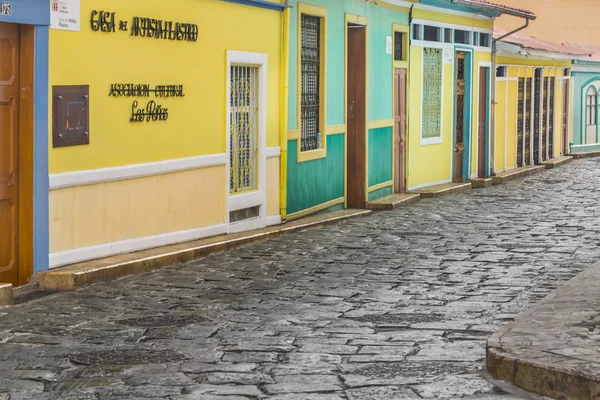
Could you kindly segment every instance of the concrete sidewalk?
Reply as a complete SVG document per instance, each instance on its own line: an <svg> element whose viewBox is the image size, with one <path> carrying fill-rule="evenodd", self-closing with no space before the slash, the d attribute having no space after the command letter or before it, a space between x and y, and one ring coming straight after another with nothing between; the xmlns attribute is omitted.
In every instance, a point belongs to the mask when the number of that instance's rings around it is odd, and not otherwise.
<svg viewBox="0 0 600 400"><path fill-rule="evenodd" d="M525 390L558 399L600 399L600 263L585 271L558 289L528 311L518 316L516 320L493 335L487 342L487 367L495 378L508 381Z"/></svg>

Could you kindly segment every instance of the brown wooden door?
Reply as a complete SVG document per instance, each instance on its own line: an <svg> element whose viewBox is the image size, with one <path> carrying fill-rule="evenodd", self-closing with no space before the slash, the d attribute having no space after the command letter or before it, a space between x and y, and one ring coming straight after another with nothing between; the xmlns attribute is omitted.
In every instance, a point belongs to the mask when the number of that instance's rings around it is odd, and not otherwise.
<svg viewBox="0 0 600 400"><path fill-rule="evenodd" d="M478 128L478 178L486 178L486 162L487 144L486 140L487 128L487 101L488 79L487 73L488 69L485 67L480 67L479 80L479 105Z"/></svg>
<svg viewBox="0 0 600 400"><path fill-rule="evenodd" d="M562 144L563 148L562 150L562 154L567 154L569 149L568 131L569 117L569 108L570 88L568 80L564 80L563 98L562 123Z"/></svg>
<svg viewBox="0 0 600 400"><path fill-rule="evenodd" d="M0 23L0 282L18 285L18 240L19 170L19 67L19 29L17 25Z"/></svg>
<svg viewBox="0 0 600 400"><path fill-rule="evenodd" d="M406 148L407 144L406 137L407 123L406 119L407 105L407 73L406 69L395 69L394 74L394 102L395 106L394 123L395 165L394 186L396 193L404 193L406 190L406 164L407 160L406 153Z"/></svg>
<svg viewBox="0 0 600 400"><path fill-rule="evenodd" d="M366 30L364 26L348 25L347 78L347 128L348 132L347 145L347 200L349 208L364 208L366 204Z"/></svg>
<svg viewBox="0 0 600 400"><path fill-rule="evenodd" d="M456 80L455 95L455 119L454 142L454 159L453 182L460 183L464 181L463 173L464 161L464 132L465 116L464 112L465 108L465 88L466 66L466 58L464 52L457 52L456 57L455 76Z"/></svg>

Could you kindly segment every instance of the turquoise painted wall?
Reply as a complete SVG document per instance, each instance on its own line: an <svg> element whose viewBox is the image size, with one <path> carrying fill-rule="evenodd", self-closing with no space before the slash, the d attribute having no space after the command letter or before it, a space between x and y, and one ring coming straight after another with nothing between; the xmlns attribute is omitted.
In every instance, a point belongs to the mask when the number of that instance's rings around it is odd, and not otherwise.
<svg viewBox="0 0 600 400"><path fill-rule="evenodd" d="M386 36L392 36L392 23L408 25L408 13L388 9L358 0L309 0L302 3L328 8L327 29L327 66L326 70L327 82L327 109L326 122L327 126L344 124L345 120L344 89L345 89L344 62L345 47L344 38L344 14L348 13L368 17L369 45L368 51L369 63L369 120L392 119L392 54L386 54ZM289 83L289 129L298 129L297 106L297 82L298 76L297 65L298 37L297 33L298 25L297 0L291 0L290 37L289 50L290 54Z"/></svg>
<svg viewBox="0 0 600 400"><path fill-rule="evenodd" d="M393 160L393 127L374 129L369 131L368 144L368 185L369 187L392 180Z"/></svg>
<svg viewBox="0 0 600 400"><path fill-rule="evenodd" d="M580 145L585 144L585 128L583 125L583 116L586 111L585 106L584 88L592 81L600 81L600 71L595 73L589 72L573 72L573 77L572 82L574 86L573 89L573 110L572 114L573 122L573 133L572 142L576 145ZM572 149L575 151L592 151L592 149L578 148L580 149Z"/></svg>
<svg viewBox="0 0 600 400"><path fill-rule="evenodd" d="M368 198L369 202L385 196L392 194L392 186L380 189L379 189L369 193Z"/></svg>
<svg viewBox="0 0 600 400"><path fill-rule="evenodd" d="M287 213L291 214L344 196L344 167L345 163L344 154L344 134L327 135L327 145L328 157L306 162L297 163L297 140L288 140L288 168L287 191Z"/></svg>
<svg viewBox="0 0 600 400"><path fill-rule="evenodd" d="M345 13L367 17L369 31L368 54L369 69L368 78L368 119L372 121L392 118L393 81L392 54L386 54L386 36L393 36L392 24L408 25L408 13L385 8L359 0L308 0L301 3L328 8L327 25L326 94L326 126L343 125L345 122L345 59ZM287 214L294 213L323 203L344 196L344 135L334 135L327 138L327 158L299 163L296 156L297 146L295 140L288 142ZM288 129L292 130L299 129L297 110L298 102L298 56L298 0L290 0L291 6L289 56L289 110ZM377 131L373 135L369 134L369 185L374 182L391 180L392 169L390 133ZM389 157L382 160L381 154L388 154L380 143L385 141L389 135ZM374 150L370 148L373 139Z"/></svg>

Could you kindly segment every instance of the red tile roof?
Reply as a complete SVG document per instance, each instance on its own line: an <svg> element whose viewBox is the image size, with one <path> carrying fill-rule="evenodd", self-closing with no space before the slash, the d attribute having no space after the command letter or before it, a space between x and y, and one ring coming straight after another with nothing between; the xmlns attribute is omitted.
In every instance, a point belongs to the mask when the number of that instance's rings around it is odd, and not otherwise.
<svg viewBox="0 0 600 400"><path fill-rule="evenodd" d="M590 55L588 59L584 61L600 62L600 44L575 43L571 42L564 42L563 45L571 47L579 50L585 52Z"/></svg>
<svg viewBox="0 0 600 400"><path fill-rule="evenodd" d="M511 7L496 3L488 1L489 0L469 0L470 2L485 4L501 8L502 9L519 12L522 13L530 15L535 15L533 12L528 10Z"/></svg>
<svg viewBox="0 0 600 400"><path fill-rule="evenodd" d="M515 33L501 40L504 42L514 44L526 48L534 50L539 50L575 56L585 56L590 54L589 51L569 45L563 44L559 44L542 40L537 38L517 33ZM495 28L494 33L494 38L498 38L509 32Z"/></svg>

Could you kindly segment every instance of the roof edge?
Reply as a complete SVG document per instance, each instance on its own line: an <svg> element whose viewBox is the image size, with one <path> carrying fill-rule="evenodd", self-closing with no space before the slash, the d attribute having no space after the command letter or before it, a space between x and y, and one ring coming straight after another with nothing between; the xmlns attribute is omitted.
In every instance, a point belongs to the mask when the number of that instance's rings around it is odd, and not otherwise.
<svg viewBox="0 0 600 400"><path fill-rule="evenodd" d="M527 19L530 20L535 20L537 17L531 12L522 11L505 6L492 3L473 0L448 0L454 4L461 4L467 6L501 14L504 14Z"/></svg>

